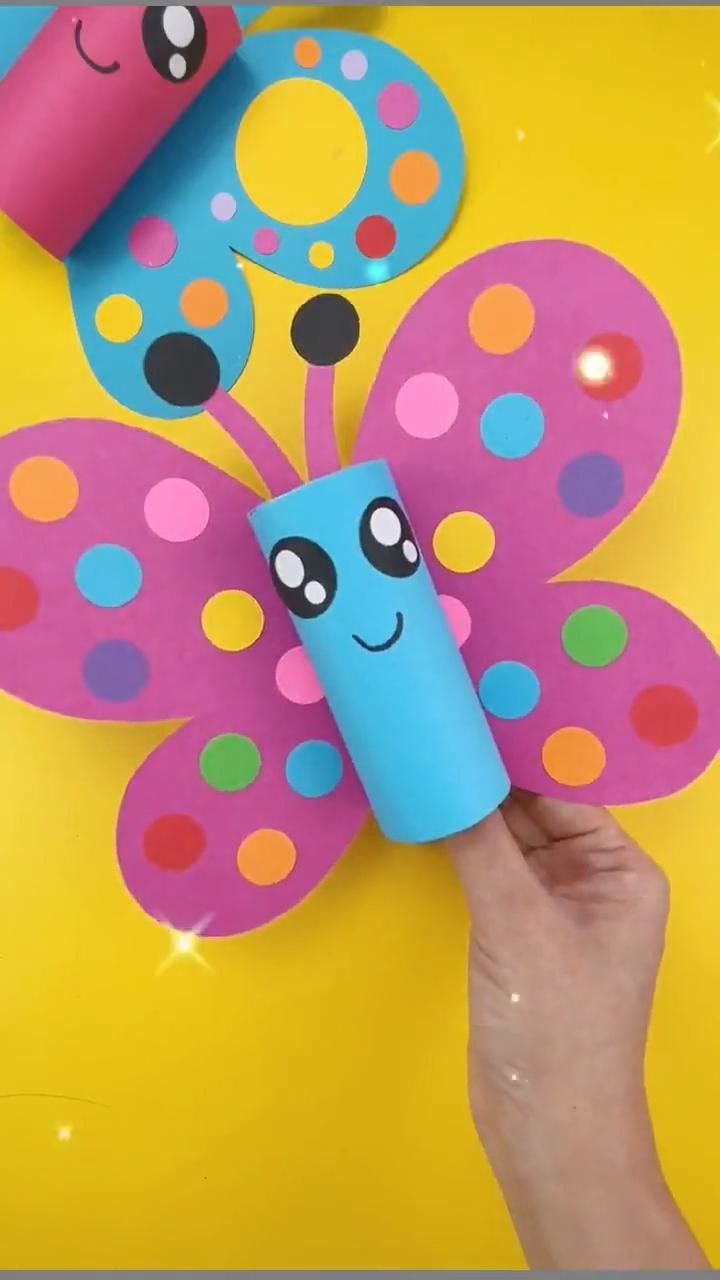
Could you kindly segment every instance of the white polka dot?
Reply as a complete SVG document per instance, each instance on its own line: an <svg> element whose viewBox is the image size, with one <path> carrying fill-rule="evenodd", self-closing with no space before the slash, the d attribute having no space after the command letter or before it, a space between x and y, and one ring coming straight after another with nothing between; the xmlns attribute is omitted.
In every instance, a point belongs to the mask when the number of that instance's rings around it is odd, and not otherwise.
<svg viewBox="0 0 720 1280"><path fill-rule="evenodd" d="M405 557L409 563L415 563L418 559L419 554L417 548L413 542L409 540L405 540L402 549Z"/></svg>
<svg viewBox="0 0 720 1280"><path fill-rule="evenodd" d="M321 605L325 601L327 593L322 584L316 581L309 581L304 588L304 593L305 597L309 603L316 606Z"/></svg>
<svg viewBox="0 0 720 1280"><path fill-rule="evenodd" d="M397 513L388 507L378 507L372 514L370 520L370 531L377 542L386 547L396 546L402 536L402 525Z"/></svg>
<svg viewBox="0 0 720 1280"><path fill-rule="evenodd" d="M173 5L165 8L162 21L165 34L170 42L177 48L186 48L192 42L195 32L195 26L191 12L187 7Z"/></svg>
<svg viewBox="0 0 720 1280"><path fill-rule="evenodd" d="M281 583L288 588L294 589L300 586L304 577L304 567L301 559L296 553L287 549L280 550L274 561L275 571Z"/></svg>
<svg viewBox="0 0 720 1280"><path fill-rule="evenodd" d="M185 74L187 66L185 58L180 54L176 53L171 56L169 63L169 69L172 76L179 81Z"/></svg>

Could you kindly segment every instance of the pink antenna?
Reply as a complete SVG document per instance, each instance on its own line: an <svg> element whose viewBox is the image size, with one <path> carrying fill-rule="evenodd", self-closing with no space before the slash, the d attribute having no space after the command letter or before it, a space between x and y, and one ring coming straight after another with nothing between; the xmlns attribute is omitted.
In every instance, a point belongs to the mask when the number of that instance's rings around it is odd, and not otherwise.
<svg viewBox="0 0 720 1280"><path fill-rule="evenodd" d="M256 468L273 496L278 496L297 487L302 481L284 453L250 413L223 389L218 388L206 402L204 407L243 450Z"/></svg>
<svg viewBox="0 0 720 1280"><path fill-rule="evenodd" d="M304 422L306 453L308 471L310 480L336 472L341 465L335 432L334 411L335 366L310 366L307 373L305 393Z"/></svg>

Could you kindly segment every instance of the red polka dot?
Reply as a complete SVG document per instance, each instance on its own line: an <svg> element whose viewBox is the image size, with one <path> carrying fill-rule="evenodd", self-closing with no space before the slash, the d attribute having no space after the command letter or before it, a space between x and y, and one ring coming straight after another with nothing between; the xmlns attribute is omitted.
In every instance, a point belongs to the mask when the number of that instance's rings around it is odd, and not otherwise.
<svg viewBox="0 0 720 1280"><path fill-rule="evenodd" d="M637 695L631 707L630 716L632 725L639 737L652 745L660 747L677 745L689 739L696 730L699 718L699 712L696 702L686 690L670 685L657 685L645 689Z"/></svg>
<svg viewBox="0 0 720 1280"><path fill-rule="evenodd" d="M592 338L579 354L576 367L578 379L583 391L594 400L613 401L627 395L639 382L643 369L642 353L636 343L630 338L622 334L604 333ZM607 358L607 372L603 374L601 360L599 364L600 378L583 376L583 368L593 371L593 355Z"/></svg>
<svg viewBox="0 0 720 1280"><path fill-rule="evenodd" d="M190 816L178 814L170 814L156 819L145 831L143 841L145 855L148 860L161 870L182 871L189 869L202 855L206 846L206 836L202 827Z"/></svg>
<svg viewBox="0 0 720 1280"><path fill-rule="evenodd" d="M37 588L31 578L21 571L10 567L0 566L0 631L13 631L31 622L37 614L39 599Z"/></svg>
<svg viewBox="0 0 720 1280"><path fill-rule="evenodd" d="M366 258L375 259L382 259L389 255L394 248L397 240L397 234L394 226L387 218L381 215L373 215L364 219L359 225L356 232L356 243L359 250Z"/></svg>

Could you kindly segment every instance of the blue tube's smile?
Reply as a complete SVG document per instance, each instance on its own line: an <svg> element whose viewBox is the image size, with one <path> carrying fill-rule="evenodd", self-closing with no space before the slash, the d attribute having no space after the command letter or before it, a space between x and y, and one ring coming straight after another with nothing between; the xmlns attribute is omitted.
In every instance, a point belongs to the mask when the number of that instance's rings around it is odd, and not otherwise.
<svg viewBox="0 0 720 1280"><path fill-rule="evenodd" d="M403 632L404 626L404 617L401 612L397 612L396 617L396 625L392 634L387 640L379 644L375 645L369 643L356 634L353 634L352 639L361 647L367 651L375 653L388 651L399 640Z"/></svg>

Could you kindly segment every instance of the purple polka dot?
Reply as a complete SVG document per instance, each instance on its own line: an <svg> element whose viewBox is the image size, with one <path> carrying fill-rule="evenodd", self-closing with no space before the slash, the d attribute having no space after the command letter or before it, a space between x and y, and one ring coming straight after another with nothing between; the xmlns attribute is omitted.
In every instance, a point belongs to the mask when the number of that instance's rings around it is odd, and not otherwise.
<svg viewBox="0 0 720 1280"><path fill-rule="evenodd" d="M123 703L130 701L140 694L145 687L149 677L149 664L144 654L132 643L120 639L99 643L87 654L83 666L83 678L86 686L93 695L103 701Z"/></svg>
<svg viewBox="0 0 720 1280"><path fill-rule="evenodd" d="M262 228L254 234L253 243L256 252L266 256L276 253L280 246L280 239L278 234L273 228Z"/></svg>
<svg viewBox="0 0 720 1280"><path fill-rule="evenodd" d="M178 247L177 235L171 224L162 218L152 216L140 219L132 229L129 239L130 252L139 265L150 268L158 268L167 265L175 255Z"/></svg>
<svg viewBox="0 0 720 1280"><path fill-rule="evenodd" d="M212 198L210 207L213 217L220 222L226 222L231 220L234 216L237 210L237 201L230 193L224 192L219 192Z"/></svg>
<svg viewBox="0 0 720 1280"><path fill-rule="evenodd" d="M411 126L417 118L420 110L420 103L418 95L414 88L409 84L400 82L393 82L385 87L379 95L377 106L380 119L387 127L396 130L403 130Z"/></svg>
<svg viewBox="0 0 720 1280"><path fill-rule="evenodd" d="M343 75L347 80L356 81L363 79L367 72L368 68L368 62L365 54L357 50L350 50L344 54L341 60L341 70Z"/></svg>
<svg viewBox="0 0 720 1280"><path fill-rule="evenodd" d="M606 454L590 453L578 457L565 466L559 476L558 491L564 506L575 515L583 517L595 517L603 515L612 510L624 495L624 476L621 464Z"/></svg>

